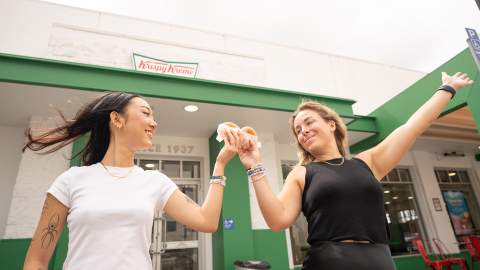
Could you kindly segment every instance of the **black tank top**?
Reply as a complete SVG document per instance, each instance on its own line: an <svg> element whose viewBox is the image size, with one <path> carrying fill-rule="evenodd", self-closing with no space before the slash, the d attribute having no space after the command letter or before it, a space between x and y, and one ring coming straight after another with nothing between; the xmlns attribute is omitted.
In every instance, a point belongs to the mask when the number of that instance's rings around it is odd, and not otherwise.
<svg viewBox="0 0 480 270"><path fill-rule="evenodd" d="M375 178L368 165L358 158L346 159L340 167L322 162L313 162L306 165L305 185L302 197L302 211L308 222L308 243L313 246L317 243L324 241L359 240L374 243L388 243L388 227L386 221L382 186ZM340 164L342 159L334 159L327 162L334 164Z"/></svg>

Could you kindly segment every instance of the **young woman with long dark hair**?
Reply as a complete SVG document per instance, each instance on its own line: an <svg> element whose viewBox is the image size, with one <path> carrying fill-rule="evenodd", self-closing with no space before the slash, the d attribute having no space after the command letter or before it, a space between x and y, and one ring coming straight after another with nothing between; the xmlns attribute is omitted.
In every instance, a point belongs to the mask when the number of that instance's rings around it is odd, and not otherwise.
<svg viewBox="0 0 480 270"><path fill-rule="evenodd" d="M302 210L308 222L308 242L311 246L303 265L304 270L322 269L335 270L391 270L395 269L389 248L382 187L379 181L394 168L410 149L416 140L440 114L456 92L472 82L465 73L457 73L452 76L442 73L443 84L429 100L411 116L407 122L392 132L387 138L377 145L360 153L353 159L346 159L346 128L338 114L329 108L316 102L302 102L289 120L298 147L299 165L290 172L281 191L277 196L272 192L265 175L266 168L261 164L261 157L255 143L251 141L240 142L239 156L254 187L260 208L267 223L273 231L278 231L290 227Z"/></svg>
<svg viewBox="0 0 480 270"><path fill-rule="evenodd" d="M152 108L143 98L127 93L116 92L106 94L90 103L78 112L73 120L68 120L61 126L41 134L32 134L32 130L27 130L28 140L24 149L49 153L55 152L85 134L89 135L88 141L82 152L83 166L71 168L60 175L49 188L38 225L27 253L23 269L46 269L64 225L68 223L69 233L68 253L63 268L67 270L84 269L146 269L152 268L149 252L151 231L155 209L160 209L177 221L197 231L204 232L215 232L218 226L225 182L224 169L227 164L236 153L238 136L227 130L224 134L225 145L217 156L207 195L202 206L198 205L186 195L182 193L168 177L156 170L146 171L134 165L134 151L150 148L157 124L154 119Z"/></svg>

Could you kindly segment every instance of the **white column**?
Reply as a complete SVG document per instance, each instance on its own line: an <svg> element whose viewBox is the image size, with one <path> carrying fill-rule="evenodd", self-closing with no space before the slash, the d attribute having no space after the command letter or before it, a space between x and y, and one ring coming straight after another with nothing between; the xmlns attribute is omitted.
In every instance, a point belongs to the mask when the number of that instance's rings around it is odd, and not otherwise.
<svg viewBox="0 0 480 270"><path fill-rule="evenodd" d="M456 238L452 227L450 221L444 200L434 172L434 155L428 152L418 151L413 151L412 155L419 178L419 181L421 185L424 196L423 201L419 201L419 204L424 206L422 215L426 218L428 236L440 239L446 246L448 250L453 253L458 253L459 250ZM433 202L433 198L440 200L441 206L441 211L436 211Z"/></svg>
<svg viewBox="0 0 480 270"><path fill-rule="evenodd" d="M261 144L260 152L262 157L262 161L267 170L266 175L273 192L277 194L281 189L282 183L282 179L279 168L280 164L278 162L276 144L274 136L272 133L260 133L259 136L259 140ZM250 182L249 184L250 203L251 219L252 229L269 229L269 228L264 219L258 204L253 186Z"/></svg>
<svg viewBox="0 0 480 270"><path fill-rule="evenodd" d="M71 146L68 146L52 154L44 155L39 155L28 150L23 153L21 158L14 188L4 237L5 239L26 238L31 238L37 225L45 197L45 193L56 177L69 168L69 161L68 159L71 155ZM54 126L53 120L36 117L31 119L30 126L33 128L42 128Z"/></svg>
<svg viewBox="0 0 480 270"><path fill-rule="evenodd" d="M14 186L22 153L21 149L23 145L23 136L24 128L11 127L5 126L0 126L0 148L2 152L0 156L0 240L4 234Z"/></svg>

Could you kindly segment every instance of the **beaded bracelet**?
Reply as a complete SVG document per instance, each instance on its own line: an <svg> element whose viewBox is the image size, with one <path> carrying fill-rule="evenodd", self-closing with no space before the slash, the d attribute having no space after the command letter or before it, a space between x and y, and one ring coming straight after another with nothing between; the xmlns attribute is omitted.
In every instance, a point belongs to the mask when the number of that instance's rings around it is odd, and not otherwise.
<svg viewBox="0 0 480 270"><path fill-rule="evenodd" d="M252 184L263 179L266 176L265 172L261 172L263 173L260 173L256 175L255 174L255 178L251 177L249 177L250 181Z"/></svg>
<svg viewBox="0 0 480 270"><path fill-rule="evenodd" d="M258 164L247 170L247 174L249 179L251 183L254 183L260 180L264 177L266 172L266 168L262 165L264 164ZM256 176L258 177L255 177Z"/></svg>
<svg viewBox="0 0 480 270"><path fill-rule="evenodd" d="M249 169L247 169L247 174L250 179L251 177L259 174L264 173L266 172L266 168L262 165L264 164L258 164L253 167Z"/></svg>
<svg viewBox="0 0 480 270"><path fill-rule="evenodd" d="M226 176L211 176L210 178L210 182L208 183L213 184L219 184L223 186L224 187L226 186L226 182L227 178Z"/></svg>

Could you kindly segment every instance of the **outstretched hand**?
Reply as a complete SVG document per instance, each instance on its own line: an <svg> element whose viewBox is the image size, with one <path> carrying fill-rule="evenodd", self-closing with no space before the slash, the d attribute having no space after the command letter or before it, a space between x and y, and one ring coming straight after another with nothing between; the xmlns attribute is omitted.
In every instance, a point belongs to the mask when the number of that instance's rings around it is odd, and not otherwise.
<svg viewBox="0 0 480 270"><path fill-rule="evenodd" d="M238 135L239 134L234 131L228 130L224 130L222 134L224 139L224 143L225 143L223 147L220 151L217 157L216 161L224 165L225 166L235 155L237 153L240 142L240 139Z"/></svg>
<svg viewBox="0 0 480 270"><path fill-rule="evenodd" d="M457 91L464 87L473 83L473 80L470 79L466 73L464 73L458 72L451 76L444 72L442 72L442 83L448 85L452 87Z"/></svg>
<svg viewBox="0 0 480 270"><path fill-rule="evenodd" d="M227 129L222 132L222 136L224 139L225 145L220 151L217 157L217 162L225 165L238 153L241 162L246 169L249 169L258 164L261 163L260 153L257 146L256 142L241 135L239 131Z"/></svg>
<svg viewBox="0 0 480 270"><path fill-rule="evenodd" d="M261 159L259 150L258 149L257 144L254 140L248 139L244 140L241 136L240 140L241 140L238 150L239 157L241 162L246 169L249 169L258 164L261 163Z"/></svg>

